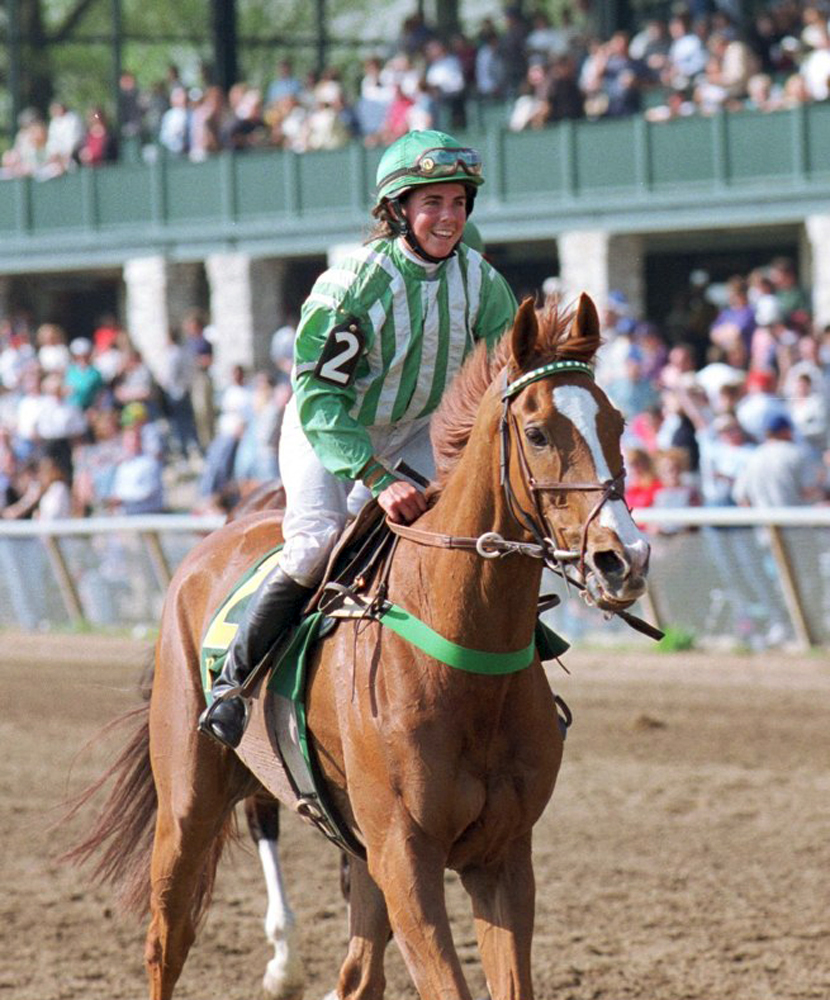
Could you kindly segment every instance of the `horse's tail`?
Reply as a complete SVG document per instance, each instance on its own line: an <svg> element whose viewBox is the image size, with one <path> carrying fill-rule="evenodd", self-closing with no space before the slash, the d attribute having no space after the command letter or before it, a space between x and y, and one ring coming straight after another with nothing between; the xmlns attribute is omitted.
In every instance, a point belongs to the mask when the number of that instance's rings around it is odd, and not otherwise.
<svg viewBox="0 0 830 1000"><path fill-rule="evenodd" d="M61 860L80 865L90 862L101 851L93 869L93 877L96 882L110 884L116 888L119 905L128 912L145 913L149 907L150 883L150 868L155 820L158 802L151 768L149 748L149 704L145 704L124 714L109 724L101 735L130 722L137 722L128 742L114 763L97 779L74 798L64 819L69 819L82 808L110 781L114 783L92 826L79 842L62 855Z"/></svg>

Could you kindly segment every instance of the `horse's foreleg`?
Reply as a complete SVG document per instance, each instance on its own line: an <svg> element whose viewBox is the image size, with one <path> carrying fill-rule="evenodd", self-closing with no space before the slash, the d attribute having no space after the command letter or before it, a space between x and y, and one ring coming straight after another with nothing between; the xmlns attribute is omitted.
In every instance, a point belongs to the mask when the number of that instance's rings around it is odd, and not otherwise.
<svg viewBox="0 0 830 1000"><path fill-rule="evenodd" d="M535 884L531 855L530 834L511 845L507 856L500 865L467 869L461 873L462 882L472 899L477 938L491 1000L532 1000L531 951L535 904Z"/></svg>
<svg viewBox="0 0 830 1000"><path fill-rule="evenodd" d="M349 949L340 971L337 993L330 996L342 1000L381 1000L385 991L384 956L391 933L384 897L369 873L366 864L361 860L349 859L348 865L349 881Z"/></svg>
<svg viewBox="0 0 830 1000"><path fill-rule="evenodd" d="M274 957L269 961L263 980L263 992L274 1000L287 1000L301 997L304 989L304 972L299 958L294 915L288 902L281 871L278 848L279 826L279 803L268 794L256 794L245 801L245 810L250 832L256 843L266 884L267 896L267 907L265 921L265 933L274 948Z"/></svg>
<svg viewBox="0 0 830 1000"><path fill-rule="evenodd" d="M384 840L369 851L370 870L384 894L391 925L409 972L422 1000L472 1000L453 942L444 893L445 852L408 818L400 823L393 822L385 832Z"/></svg>

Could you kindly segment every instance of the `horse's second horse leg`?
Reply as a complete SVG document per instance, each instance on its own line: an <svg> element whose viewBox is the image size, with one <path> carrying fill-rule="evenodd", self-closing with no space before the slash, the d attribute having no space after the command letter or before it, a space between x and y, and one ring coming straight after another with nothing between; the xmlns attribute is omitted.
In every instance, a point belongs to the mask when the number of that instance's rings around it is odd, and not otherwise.
<svg viewBox="0 0 830 1000"><path fill-rule="evenodd" d="M151 866L151 920L146 939L145 961L150 981L150 1000L170 1000L195 935L199 917L210 896L218 860L233 807L245 780L237 762L195 731L195 724L189 733L174 733L166 740L159 738L153 743L153 709L151 705L151 754L158 799L158 809Z"/></svg>
<svg viewBox="0 0 830 1000"><path fill-rule="evenodd" d="M529 834L510 845L507 856L498 865L466 869L461 874L462 883L471 896L478 943L491 1000L532 1000L531 953L535 905L535 884L531 854L531 839Z"/></svg>
<svg viewBox="0 0 830 1000"><path fill-rule="evenodd" d="M381 1000L385 990L384 953L392 935L383 895L369 873L365 862L349 858L349 928L350 940L347 956L341 967L337 994L331 995L346 1000Z"/></svg>
<svg viewBox="0 0 830 1000"><path fill-rule="evenodd" d="M250 833L256 843L266 884L267 896L267 907L265 921L265 933L274 948L274 957L269 961L263 980L263 992L273 1000L288 1000L302 995L304 984L304 972L299 958L295 926L295 918L287 899L280 865L278 848L279 826L279 804L269 793L258 793L245 800L245 811Z"/></svg>
<svg viewBox="0 0 830 1000"><path fill-rule="evenodd" d="M421 998L428 1000L472 1000L453 942L444 893L445 852L407 816L389 826L381 843L370 846L370 868L385 897L389 917L396 941Z"/></svg>

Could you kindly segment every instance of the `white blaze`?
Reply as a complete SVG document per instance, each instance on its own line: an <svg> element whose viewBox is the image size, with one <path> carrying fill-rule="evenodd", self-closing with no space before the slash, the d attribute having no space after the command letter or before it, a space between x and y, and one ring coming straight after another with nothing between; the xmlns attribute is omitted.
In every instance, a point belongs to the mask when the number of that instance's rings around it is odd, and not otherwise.
<svg viewBox="0 0 830 1000"><path fill-rule="evenodd" d="M601 445L597 425L598 405L592 394L583 387L569 385L554 388L552 393L554 404L559 413L570 421L584 441L593 459L598 482L604 482L614 478ZM622 500L609 500L602 507L597 519L600 524L615 532L624 546L643 556L647 543L631 517L627 507Z"/></svg>

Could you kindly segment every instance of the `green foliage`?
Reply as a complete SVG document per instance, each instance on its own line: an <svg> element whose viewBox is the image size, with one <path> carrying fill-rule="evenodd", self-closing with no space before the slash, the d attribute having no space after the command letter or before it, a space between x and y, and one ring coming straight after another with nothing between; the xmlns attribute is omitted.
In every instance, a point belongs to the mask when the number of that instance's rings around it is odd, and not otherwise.
<svg viewBox="0 0 830 1000"><path fill-rule="evenodd" d="M662 652L686 652L695 648L696 640L694 633L681 627L673 626L666 626L664 629L665 635L658 643L656 647L657 651Z"/></svg>

